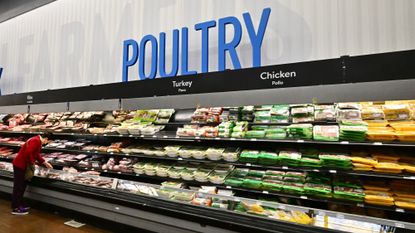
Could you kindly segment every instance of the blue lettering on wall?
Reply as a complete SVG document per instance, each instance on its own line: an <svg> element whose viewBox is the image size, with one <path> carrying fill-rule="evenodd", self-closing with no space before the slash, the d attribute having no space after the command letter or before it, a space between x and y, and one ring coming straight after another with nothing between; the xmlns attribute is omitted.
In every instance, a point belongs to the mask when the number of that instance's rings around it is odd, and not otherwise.
<svg viewBox="0 0 415 233"><path fill-rule="evenodd" d="M173 31L173 36L172 57L172 67L170 72L168 74L166 71L166 56L165 52L166 44L165 46L166 41L165 36L166 38L166 34L163 32L160 33L159 38L160 42L159 59L159 71L160 77L167 77L176 76L178 71L178 62L179 56L178 58L179 48L179 29L178 31L177 29Z"/></svg>
<svg viewBox="0 0 415 233"><path fill-rule="evenodd" d="M123 45L122 81L126 83L129 79L128 69L134 65L138 65L138 76L134 79L152 79L156 77L171 77L177 75L180 67L180 74L185 75L198 74L197 70L189 70L189 39L189 30L186 26L180 29L174 29L172 35L172 39L167 41L172 41L172 45L171 70L166 71L166 41L166 33L161 32L158 39L152 35L147 35L142 38L139 43L133 39L124 40ZM247 12L242 15L244 25L236 16L230 16L218 19L217 21L212 20L195 24L194 30L201 33L201 62L200 73L209 72L209 31L214 30L217 26L218 34L218 65L217 70L221 71L227 69L226 64L228 53L234 69L238 69L242 68L238 55L237 48L241 41L244 34L243 30L247 31L252 49L252 67L257 67L261 65L261 49L271 11L271 8L264 8L262 12L257 28L255 28L251 15ZM148 50L151 46L150 58L151 64L147 65L149 71L145 71L146 63L146 49ZM231 30L234 32L226 35Z"/></svg>

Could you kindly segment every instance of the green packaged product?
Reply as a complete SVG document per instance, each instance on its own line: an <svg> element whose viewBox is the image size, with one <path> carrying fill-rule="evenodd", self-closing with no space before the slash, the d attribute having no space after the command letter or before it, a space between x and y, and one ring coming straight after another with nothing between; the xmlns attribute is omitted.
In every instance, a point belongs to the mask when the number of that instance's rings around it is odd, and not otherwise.
<svg viewBox="0 0 415 233"><path fill-rule="evenodd" d="M235 168L237 169L234 169L231 175L234 177L242 177L242 178L248 175L249 171L249 169Z"/></svg>
<svg viewBox="0 0 415 233"><path fill-rule="evenodd" d="M284 133L284 134L286 133L286 129L283 127L275 127L271 128L265 129L265 132L268 133Z"/></svg>
<svg viewBox="0 0 415 233"><path fill-rule="evenodd" d="M265 125L254 125L250 128L253 130L268 130L269 128L269 126Z"/></svg>
<svg viewBox="0 0 415 233"><path fill-rule="evenodd" d="M285 183L282 187L283 191L288 193L299 194L304 194L304 186L303 184L291 183Z"/></svg>
<svg viewBox="0 0 415 233"><path fill-rule="evenodd" d="M258 158L258 162L259 164L268 165L274 165L278 164L279 159L278 154L270 152L261 151L259 154Z"/></svg>
<svg viewBox="0 0 415 233"><path fill-rule="evenodd" d="M243 131L241 132L233 132L231 135L232 138L244 138L245 136L245 132Z"/></svg>
<svg viewBox="0 0 415 233"><path fill-rule="evenodd" d="M352 169L353 167L352 161L351 160L349 156L342 154L329 154L323 153L319 155L319 159L322 161L322 165L325 167L331 168L348 169Z"/></svg>
<svg viewBox="0 0 415 233"><path fill-rule="evenodd" d="M256 111L267 111L267 112L271 110L273 106L274 105L261 105L259 106L255 106L254 109Z"/></svg>
<svg viewBox="0 0 415 233"><path fill-rule="evenodd" d="M331 197L332 195L332 190L330 185L318 184L308 183L304 185L304 190L307 195L310 195L324 197Z"/></svg>
<svg viewBox="0 0 415 233"><path fill-rule="evenodd" d="M276 116L272 115L271 118L271 123L288 123L289 119L289 117L287 116Z"/></svg>
<svg viewBox="0 0 415 233"><path fill-rule="evenodd" d="M267 181L263 181L262 184L262 189L265 190L269 191L280 192L282 189L282 185L277 183Z"/></svg>
<svg viewBox="0 0 415 233"><path fill-rule="evenodd" d="M279 156L279 160L281 165L286 166L297 166L300 164L301 154L301 153L293 151L280 151Z"/></svg>
<svg viewBox="0 0 415 233"><path fill-rule="evenodd" d="M236 126L232 128L232 132L236 133L239 132L243 132L247 130L247 127L245 126Z"/></svg>
<svg viewBox="0 0 415 233"><path fill-rule="evenodd" d="M245 138L264 138L265 136L265 131L255 130L249 130L251 131L247 131L245 134Z"/></svg>
<svg viewBox="0 0 415 233"><path fill-rule="evenodd" d="M285 172L283 171L267 170L265 173L266 176L274 176L283 177L285 174Z"/></svg>
<svg viewBox="0 0 415 233"><path fill-rule="evenodd" d="M258 159L259 153L258 151L252 151L244 150L240 155L239 160L240 162L251 163L256 163L257 159Z"/></svg>
<svg viewBox="0 0 415 233"><path fill-rule="evenodd" d="M334 187L333 188L333 197L335 198L353 201L357 201L360 202L364 200L365 195L362 189L358 189L346 187L342 187L336 186Z"/></svg>
<svg viewBox="0 0 415 233"><path fill-rule="evenodd" d="M227 186L238 187L242 186L243 182L243 179L239 178L228 178L226 179L224 184Z"/></svg>
<svg viewBox="0 0 415 233"><path fill-rule="evenodd" d="M321 161L319 159L307 158L301 158L300 163L301 166L306 167L313 167L318 168L322 167Z"/></svg>
<svg viewBox="0 0 415 233"><path fill-rule="evenodd" d="M261 178L264 180L268 180L279 181L283 181L284 177L282 176L277 176L265 175Z"/></svg>
<svg viewBox="0 0 415 233"><path fill-rule="evenodd" d="M262 181L260 180L248 179L244 179L242 185L242 187L250 189L261 189L262 185Z"/></svg>
<svg viewBox="0 0 415 233"><path fill-rule="evenodd" d="M248 174L246 175L248 176L262 178L266 173L265 171L255 170L249 170Z"/></svg>
<svg viewBox="0 0 415 233"><path fill-rule="evenodd" d="M272 115L280 116L284 116L288 117L290 113L289 112L289 105L273 105L270 111Z"/></svg>

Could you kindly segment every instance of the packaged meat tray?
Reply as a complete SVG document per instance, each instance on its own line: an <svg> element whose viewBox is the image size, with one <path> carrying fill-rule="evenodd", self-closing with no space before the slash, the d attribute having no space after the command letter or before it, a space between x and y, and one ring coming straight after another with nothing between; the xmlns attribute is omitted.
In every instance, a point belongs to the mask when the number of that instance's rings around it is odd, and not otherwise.
<svg viewBox="0 0 415 233"><path fill-rule="evenodd" d="M335 121L336 119L336 113L334 105L315 105L314 108L314 120L317 121Z"/></svg>
<svg viewBox="0 0 415 233"><path fill-rule="evenodd" d="M234 162L238 161L240 152L240 149L238 148L226 148L222 155L224 160L230 162Z"/></svg>
<svg viewBox="0 0 415 233"><path fill-rule="evenodd" d="M308 139L312 139L313 135L313 125L311 124L293 124L287 127L287 132L289 133L290 137L295 138Z"/></svg>
<svg viewBox="0 0 415 233"><path fill-rule="evenodd" d="M315 125L313 128L313 138L314 140L327 141L338 141L339 139L339 126L335 125Z"/></svg>
<svg viewBox="0 0 415 233"><path fill-rule="evenodd" d="M300 152L292 151L281 151L280 150L279 155L280 164L284 166L297 166L300 164L301 154Z"/></svg>
<svg viewBox="0 0 415 233"><path fill-rule="evenodd" d="M330 198L332 195L332 188L330 185L320 184L310 183L306 183L304 186L304 190L307 195L311 195L315 196L326 197Z"/></svg>
<svg viewBox="0 0 415 233"><path fill-rule="evenodd" d="M385 115L385 120L396 121L409 120L411 115L410 109L408 105L406 104L387 104L383 105L383 111Z"/></svg>
<svg viewBox="0 0 415 233"><path fill-rule="evenodd" d="M262 182L259 178L259 180L257 180L250 178L252 179L244 179L242 183L242 187L250 189L261 189L262 187Z"/></svg>
<svg viewBox="0 0 415 233"><path fill-rule="evenodd" d="M208 148L206 151L206 156L209 160L213 160L215 161L219 160L223 158L223 153L225 152L225 148Z"/></svg>
<svg viewBox="0 0 415 233"><path fill-rule="evenodd" d="M259 156L259 151L243 150L240 155L239 160L240 162L251 163L256 163Z"/></svg>
<svg viewBox="0 0 415 233"><path fill-rule="evenodd" d="M265 131L259 130L250 130L245 133L245 138L264 138L265 136Z"/></svg>
<svg viewBox="0 0 415 233"><path fill-rule="evenodd" d="M385 131L387 130L379 131L381 130L374 131L369 128L369 130L367 133L367 139L371 141L393 141L397 139L398 138L396 133L392 131Z"/></svg>
<svg viewBox="0 0 415 233"><path fill-rule="evenodd" d="M270 165L274 165L278 164L279 160L278 154L277 153L262 151L259 154L258 158L258 162L259 164Z"/></svg>
<svg viewBox="0 0 415 233"><path fill-rule="evenodd" d="M381 106L366 106L368 107L364 107L361 111L362 119L365 120L381 120L385 119L385 115L383 111Z"/></svg>
<svg viewBox="0 0 415 233"><path fill-rule="evenodd" d="M415 142L415 132L409 131L396 131L396 132L395 136L396 135L399 141L406 142Z"/></svg>
<svg viewBox="0 0 415 233"><path fill-rule="evenodd" d="M333 197L335 198L347 200L351 201L355 201L362 202L364 199L365 195L363 190L362 189L358 189L346 187L342 187L336 186L334 187L333 188Z"/></svg>
<svg viewBox="0 0 415 233"><path fill-rule="evenodd" d="M300 183L297 183L285 182L282 187L283 191L287 193L289 193L301 195L305 194L304 188L304 184Z"/></svg>
<svg viewBox="0 0 415 233"><path fill-rule="evenodd" d="M301 158L300 161L300 166L307 167L318 168L322 167L322 164L320 159L308 158Z"/></svg>

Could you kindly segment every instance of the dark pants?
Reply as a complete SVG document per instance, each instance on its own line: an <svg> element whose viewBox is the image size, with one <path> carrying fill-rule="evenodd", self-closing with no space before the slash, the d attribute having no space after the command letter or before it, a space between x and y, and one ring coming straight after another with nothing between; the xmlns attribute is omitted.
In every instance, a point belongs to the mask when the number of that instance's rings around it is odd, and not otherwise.
<svg viewBox="0 0 415 233"><path fill-rule="evenodd" d="M14 166L13 165L14 175L14 182L12 198L12 207L13 209L21 207L24 207L23 197L27 185L27 181L25 179L25 170L23 170Z"/></svg>

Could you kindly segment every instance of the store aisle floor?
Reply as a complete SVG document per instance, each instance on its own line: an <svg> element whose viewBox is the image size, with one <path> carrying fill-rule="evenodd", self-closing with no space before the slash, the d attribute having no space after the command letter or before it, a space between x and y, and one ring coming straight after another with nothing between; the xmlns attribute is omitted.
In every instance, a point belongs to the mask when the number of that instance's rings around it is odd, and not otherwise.
<svg viewBox="0 0 415 233"><path fill-rule="evenodd" d="M109 232L95 227L86 225L78 229L70 227L63 223L72 219L67 219L55 214L35 209L31 209L29 215L21 216L17 216L10 214L10 202L4 199L0 199L0 232L3 233L87 233L105 233Z"/></svg>

